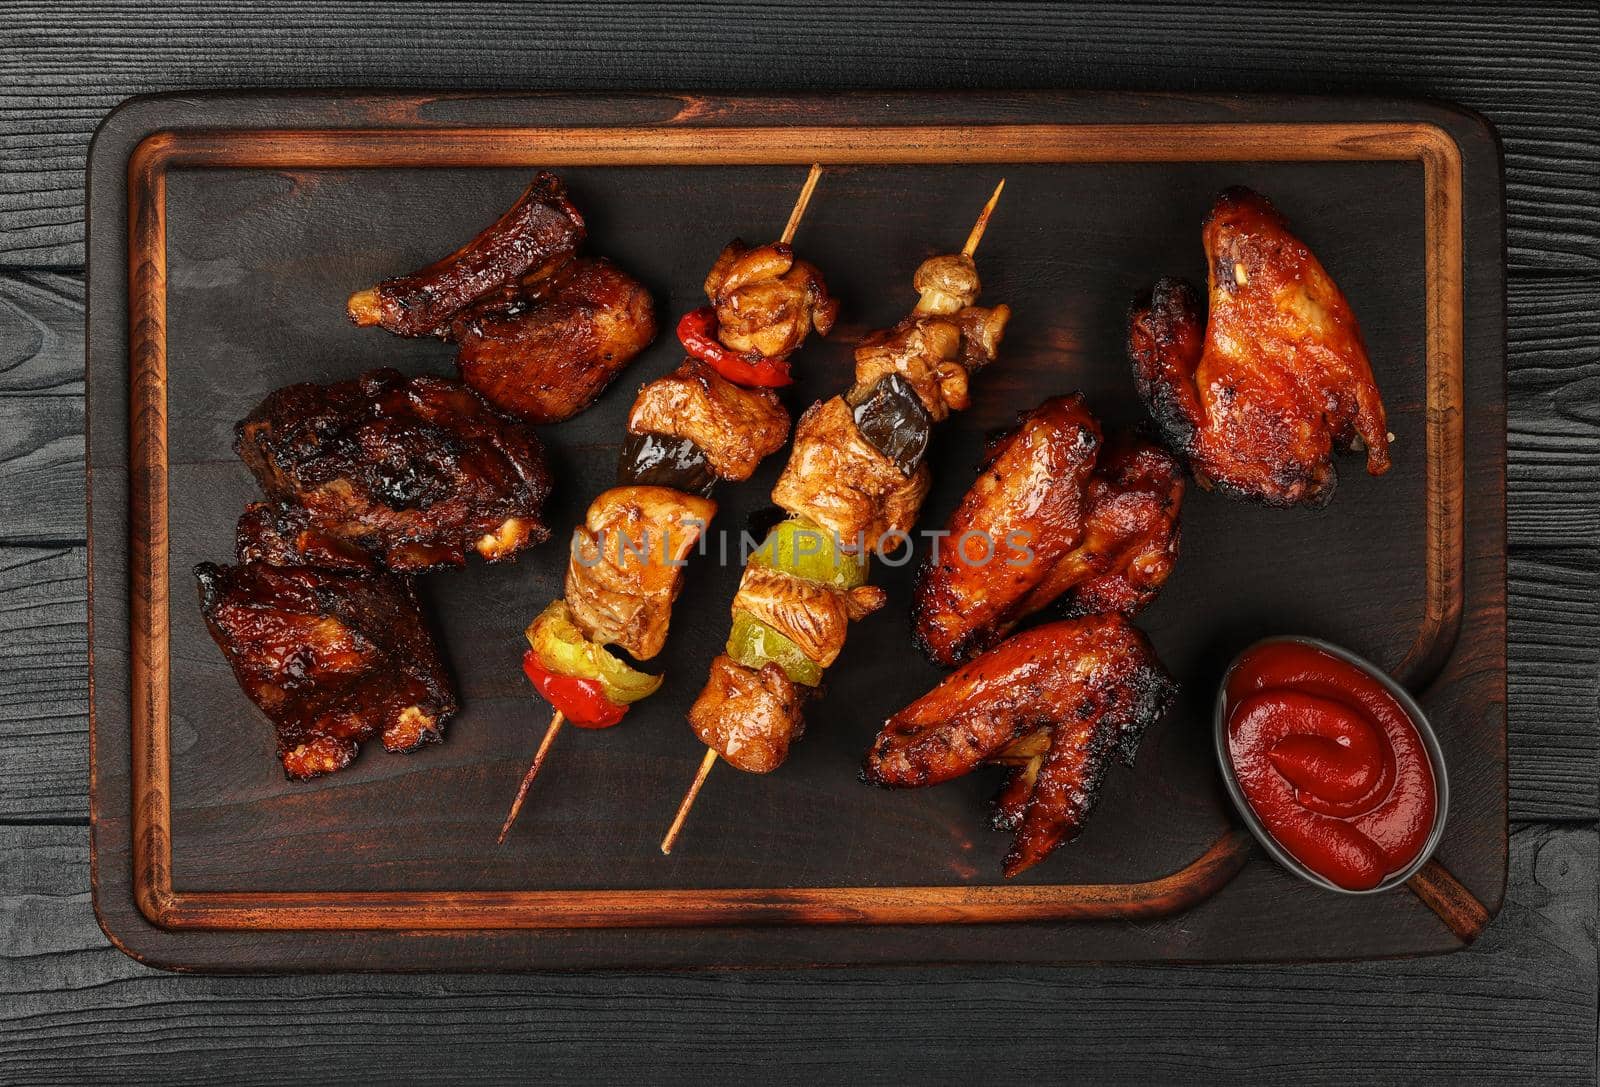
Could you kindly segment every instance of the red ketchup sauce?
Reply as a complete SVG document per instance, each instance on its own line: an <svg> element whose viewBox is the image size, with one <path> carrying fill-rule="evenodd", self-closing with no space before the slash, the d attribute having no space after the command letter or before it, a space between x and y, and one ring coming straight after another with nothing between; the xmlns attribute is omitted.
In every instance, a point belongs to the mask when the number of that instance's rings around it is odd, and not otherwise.
<svg viewBox="0 0 1600 1087"><path fill-rule="evenodd" d="M1431 762L1416 725L1400 702L1376 679L1354 665L1314 647L1295 643L1271 643L1248 652L1229 675L1225 697L1228 749L1236 779L1253 810L1277 843L1311 870L1350 891L1370 889L1414 861L1424 847L1436 817L1436 788Z"/></svg>

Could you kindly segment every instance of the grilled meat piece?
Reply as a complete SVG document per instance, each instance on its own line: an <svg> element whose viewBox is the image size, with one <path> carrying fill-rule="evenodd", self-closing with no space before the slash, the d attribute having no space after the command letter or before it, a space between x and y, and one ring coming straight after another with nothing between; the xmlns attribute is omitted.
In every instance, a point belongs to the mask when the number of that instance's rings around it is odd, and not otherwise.
<svg viewBox="0 0 1600 1087"><path fill-rule="evenodd" d="M715 501L656 486L623 486L604 491L589 507L585 525L575 531L566 577L565 597L575 621L592 641L619 646L636 659L648 660L665 645L673 604L681 588L685 559L717 511Z"/></svg>
<svg viewBox="0 0 1600 1087"><path fill-rule="evenodd" d="M1060 560L1080 545L1088 506L1086 490L1102 445L1100 427L1079 394L1049 399L1021 417L1018 427L990 443L978 478L949 519L947 539L919 574L913 613L915 639L932 661L949 668L999 641L1030 609L1029 602Z"/></svg>
<svg viewBox="0 0 1600 1087"><path fill-rule="evenodd" d="M849 622L861 619L882 607L887 602L887 594L880 587L865 585L846 590L791 575L756 562L747 563L731 608L732 613L744 611L794 642L806 657L825 668L833 665L844 645Z"/></svg>
<svg viewBox="0 0 1600 1087"><path fill-rule="evenodd" d="M565 187L556 175L541 171L509 210L500 219L450 255L412 274L394 278L352 295L346 306L351 322L361 326L379 325L397 335L412 337L440 334L459 311L483 296L541 268L566 262L586 236L584 220L567 198Z"/></svg>
<svg viewBox="0 0 1600 1087"><path fill-rule="evenodd" d="M1210 319L1203 318L1195 291L1181 280L1163 279L1130 313L1129 348L1138 389L1169 444L1185 456L1200 486L1278 506L1326 504L1338 481L1331 454L1365 446L1368 473L1379 476L1390 467L1385 412L1357 323L1348 303L1322 266L1265 198L1246 189L1230 189L1219 197L1202 228L1210 282Z"/></svg>
<svg viewBox="0 0 1600 1087"><path fill-rule="evenodd" d="M352 380L325 385L304 382L277 390L236 427L235 448L270 499L282 506L300 508L306 525L327 536L369 549L397 572L463 564L469 547L493 562L549 537L540 515L551 485L541 446L531 426L500 416L462 383L434 377L405 378L393 370L374 370Z"/></svg>
<svg viewBox="0 0 1600 1087"><path fill-rule="evenodd" d="M707 684L689 711L688 719L698 739L735 767L750 773L769 773L785 762L790 744L804 732L803 689L791 682L778 664L768 663L758 671L742 665L725 655L719 655L712 663Z"/></svg>
<svg viewBox="0 0 1600 1087"><path fill-rule="evenodd" d="M457 363L463 379L500 410L540 424L562 421L584 410L657 334L653 302L644 287L607 259L577 258L547 272L542 270L481 298L453 318L450 335L459 344Z"/></svg>
<svg viewBox="0 0 1600 1087"><path fill-rule="evenodd" d="M384 572L356 572L244 559L236 566L202 563L195 568L201 606L209 631L225 655L242 689L276 727L280 758L290 779L307 779L344 768L354 758L360 744L377 736L388 751L405 752L441 738L444 721L456 712L456 703L450 680L422 616L409 579ZM253 532L260 527L259 510L247 514Z"/></svg>
<svg viewBox="0 0 1600 1087"><path fill-rule="evenodd" d="M1036 613L1061 597L1066 615L1119 614L1132 618L1156 597L1176 563L1180 538L1179 518L1184 487L1183 468L1168 450L1125 431L1111 438L1086 489L1087 512L1080 544L1057 561L1049 575L1021 604L1023 614Z"/></svg>
<svg viewBox="0 0 1600 1087"><path fill-rule="evenodd" d="M788 512L807 519L834 535L843 548L854 550L864 547L881 553L895 551L914 524L931 483L931 473L924 462L907 478L895 463L865 440L857 427L850 406L842 397L836 397L813 404L797 423L791 456L772 493L773 501Z"/></svg>
<svg viewBox="0 0 1600 1087"><path fill-rule="evenodd" d="M1130 766L1143 731L1165 713L1177 690L1143 634L1119 615L1060 621L1021 632L968 664L887 721L866 757L862 779L881 787L919 787L951 780L988 761L1018 764L1001 795L996 824L1019 828L1003 870L1008 877L1022 872L1077 835L1094 801L1109 758L1113 753Z"/></svg>
<svg viewBox="0 0 1600 1087"><path fill-rule="evenodd" d="M704 453L717 476L734 482L749 478L763 459L782 447L789 433L789 416L776 394L768 389L745 388L728 381L702 360L687 357L674 372L641 387L628 420L628 430L635 434L653 433L692 440Z"/></svg>
<svg viewBox="0 0 1600 1087"><path fill-rule="evenodd" d="M357 545L319 531L307 525L304 511L294 507L279 509L266 502L255 502L247 506L237 525L236 536L236 553L240 563L258 562L273 566L309 566L331 570L370 572L381 568L372 553Z"/></svg>
<svg viewBox="0 0 1600 1087"><path fill-rule="evenodd" d="M829 296L820 271L808 262L795 259L791 245L775 243L752 248L737 238L722 251L704 282L705 292L716 312L719 341L732 351L770 358L786 357L800 346L811 328L825 336L831 328L838 313L839 303Z"/></svg>

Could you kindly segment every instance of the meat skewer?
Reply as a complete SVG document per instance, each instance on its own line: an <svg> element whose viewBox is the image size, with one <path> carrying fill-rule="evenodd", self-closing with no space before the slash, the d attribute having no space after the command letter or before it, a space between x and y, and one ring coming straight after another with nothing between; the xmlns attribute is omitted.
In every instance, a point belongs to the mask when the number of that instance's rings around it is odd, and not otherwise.
<svg viewBox="0 0 1600 1087"><path fill-rule="evenodd" d="M960 253L934 257L919 266L913 282L921 297L914 311L893 328L869 335L856 350L855 384L846 396L815 403L798 422L790 460L773 491L773 501L792 516L775 528L749 562L732 606L733 624L726 652L713 662L707 685L690 711L688 720L707 750L659 848L669 855L714 764L720 758L748 772L768 773L786 760L789 744L803 731L803 701L842 650L848 625L885 604L883 590L866 584L871 552L894 549L884 541L906 538L928 491L931 475L923 460L932 424L967 406L970 373L994 360L1011 311L1004 304L988 310L974 305L981 286L972 260L1005 185L1002 179L980 213Z"/></svg>
<svg viewBox="0 0 1600 1087"><path fill-rule="evenodd" d="M662 680L632 669L606 647L616 645L637 660L648 660L662 649L682 576L682 562L717 510L710 494L717 480L744 480L789 437L789 417L772 388L789 383L788 358L813 330L826 334L838 310L816 268L794 257L791 244L820 178L821 167L813 164L778 242L753 248L736 239L719 256L705 282L710 306L686 314L677 329L688 356L676 371L642 387L629 417L629 435L619 466L619 485L596 498L576 534L564 595L529 627L525 672L556 710L517 792L497 840L504 842L564 723L606 728L620 721L630 703L654 692Z"/></svg>

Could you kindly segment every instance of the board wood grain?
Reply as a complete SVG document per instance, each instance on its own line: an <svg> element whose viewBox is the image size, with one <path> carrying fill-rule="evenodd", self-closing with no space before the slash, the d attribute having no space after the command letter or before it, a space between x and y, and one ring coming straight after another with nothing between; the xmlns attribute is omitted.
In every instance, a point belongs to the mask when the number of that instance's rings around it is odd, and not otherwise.
<svg viewBox="0 0 1600 1087"><path fill-rule="evenodd" d="M1082 884L972 885L973 872L946 889L917 883L918 864L926 864L927 840L908 849L844 854L859 862L875 857L866 870L895 890L871 890L850 882L850 868L811 884L827 868L827 850L787 866L779 858L749 870L757 880L749 890L705 884L722 870L720 856L691 854L670 867L638 865L618 854L608 870L597 872L591 861L582 878L600 882L582 890L513 889L520 878L512 871L483 870L489 881L482 889L441 882L445 868L432 868L464 843L415 861L397 854L374 868L373 860L358 866L314 865L278 849L276 859L250 863L230 829L228 807L265 801L299 811L301 841L311 832L371 843L383 805L363 814L359 808L343 808L337 828L292 794L271 801L249 780L220 771L213 743L200 736L200 746L181 760L165 725L170 720L169 689L182 689L188 708L183 711L186 727L228 711L226 702L194 704L191 672L168 686L168 667L189 668L189 651L168 656L167 619L174 621L173 645L205 647L193 640L193 617L186 609L169 610L168 547L174 550L170 566L184 570L194 557L203 557L205 542L216 529L200 529L200 520L232 523L219 515L240 505L227 476L227 461L206 451L238 413L204 362L215 339L201 332L216 313L239 313L235 306L218 305L211 272L186 280L202 290L169 294L169 261L229 243L208 222L217 209L232 209L243 230L252 230L250 215L238 216L240 198L264 207L291 206L326 191L332 198L371 179L370 167L397 160L394 178L406 177L403 167L433 163L438 169L472 164L479 169L529 164L531 154L543 163L576 169L575 176L595 191L608 183L602 170L582 171L582 166L652 164L651 184L677 200L693 199L688 193L734 191L736 178L707 186L701 178L688 190L676 190L670 173L655 164L681 166L691 160L746 168L775 159L778 163L804 163L814 156L842 164L843 208L871 192L880 198L911 185L934 207L960 180L945 166L953 132L935 127L871 128L878 106L863 101L751 100L748 104L692 99L664 126L637 128L626 124L636 103L620 103L616 129L571 128L501 130L479 117L471 128L439 128L430 114L427 124L438 129L421 140L404 129L433 101L371 98L357 104L296 100L294 110L326 110L323 117L353 116L377 123L361 133L315 132L306 136L278 129L250 133L246 138L219 131L145 138L135 130L169 103L142 103L122 115L131 143L129 227L133 231L128 272L135 305L129 311L133 359L132 397L125 418L131 420L133 574L130 656L135 726L131 748L134 788L131 826L118 811L118 804L97 808L97 838L119 843L107 855L121 858L122 842L130 842L136 859L134 886L145 915L165 928L245 926L254 929L337 927L438 928L450 924L502 931L480 951L504 962L504 948L520 948L518 962L549 944L513 939L508 926L539 928L574 924L702 923L719 915L724 923L775 917L822 922L947 923L958 919L1103 916L1078 901L1100 902L1120 909L1144 909L1127 905L1129 890L1105 891L1093 873L1126 871L1115 859L1128 851L1125 843L1146 839L1146 834L1106 838L1100 853L1080 847ZM1008 172L1055 168L1053 184L1071 184L1067 169L1055 163L1093 163L1070 168L1098 178L1116 169L1115 160L1172 164L1251 159L1254 171L1275 171L1268 190L1295 192L1289 166L1254 163L1258 158L1318 163L1325 185L1359 185L1355 165L1372 172L1371 162L1411 163L1418 168L1415 176L1402 172L1367 174L1384 184L1410 185L1422 211L1408 229L1400 220L1386 227L1385 238L1414 239L1401 245L1426 273L1409 281L1426 286L1416 295L1417 319L1407 348L1417 367L1410 372L1413 388L1399 380L1398 404L1411 406L1419 424L1409 432L1424 454L1413 462L1411 484L1391 483L1404 488L1411 514L1398 515L1393 505L1383 514L1386 524L1398 519L1414 526L1409 532L1390 532L1387 543L1413 558L1386 565L1394 571L1410 569L1392 588L1366 573L1335 592L1357 616L1359 592L1378 591L1396 624L1387 665L1408 675L1421 687L1445 669L1429 695L1460 711L1473 705L1464 739L1473 754L1463 768L1470 800L1451 820L1464 828L1442 855L1490 905L1499 899L1498 876L1503 873L1503 837L1497 847L1495 826L1504 827L1504 781L1495 782L1495 767L1503 767L1503 723L1495 723L1504 694L1482 689L1468 694L1474 676L1497 687L1499 672L1492 663L1503 650L1503 538L1499 518L1499 397L1490 391L1499 381L1483 380L1500 369L1494 338L1496 295L1490 274L1496 265L1464 262L1478 283L1462 283L1463 229L1469 213L1461 205L1461 140L1479 157L1473 170L1481 183L1487 134L1459 114L1425 108L1422 126L1400 117L1405 107L1266 103L1251 123L1239 123L1237 105L1230 106L1231 121L1216 123L1205 116L1212 110L1210 102L1186 105L1162 101L1162 123L1152 123L1147 115L1137 125L1107 125L1091 113L1103 103L1071 96L1040 96L1031 122L1012 101L1000 124L973 127L962 140L963 158L977 163L1006 163ZM1208 820L1189 820L1190 832L1169 839L1167 847L1142 858L1143 873L1132 884L1135 902L1139 878L1155 880L1146 893L1165 895L1165 873L1183 870L1198 878L1219 872L1218 861L1185 868L1202 855L1238 858L1213 813L1209 837L1195 837ZM1323 940L1343 953L1392 953L1452 946L1453 936L1429 940L1416 915L1375 943ZM289 179L292 199L287 203L238 193L209 181L196 168L267 171L245 184ZM1206 771L1182 746L1168 746L1154 775L1172 796L1198 798L1192 787L1180 783ZM896 947L911 946L893 927L869 937L829 938L826 955L892 957ZM1466 343L1461 304L1470 289L1475 302L1470 355L1494 361L1491 370L1475 370L1474 399L1462 408L1460 360ZM240 379L237 363L250 352L238 353L227 379L235 394L257 396L289 376L271 350L250 364L271 382L259 389ZM429 777L460 799L452 778L481 771L470 746L450 745L445 766ZM293 234L275 230L265 257L267 266L279 267L274 283L296 283L274 260L304 268L307 249L294 250ZM1470 222L1493 249L1499 231L1486 229L1496 221L1492 187L1470 204ZM1112 948L1116 956L1137 945L1127 930L1087 929L1079 947ZM96 490L116 495L115 473L120 462L116 437L111 455L93 451L91 471L96 473ZM859 793L836 793L838 815L883 830L881 816L867 816ZM506 120L532 107L559 116L571 108L559 99L502 100ZM97 757L96 792L113 796L124 786L117 778L118 756ZM939 955L991 955L985 944L948 932L941 938ZM1002 375L996 383L1009 390L1027 393L1027 384L1044 373L1028 369L1026 347L1009 377ZM785 188L774 166L759 166L757 199L768 201ZM283 942L261 939L262 960L280 966L304 965L306 958L283 954ZM1370 924L1355 923L1353 908L1306 903L1312 914L1346 919L1352 931L1372 932ZM742 953L775 941L729 935L719 939L719 954ZM1297 941L1285 925L1278 953L1319 954L1303 928ZM667 954L674 962L685 952L679 942L660 937L635 949L645 954ZM1043 275L1029 282L999 278L999 288L1020 304L1026 297L1022 292L1042 286ZM628 234L611 238L631 267L649 267L647 252L627 248ZM236 350L240 337L275 334L269 327L238 323L227 342ZM120 579L119 554L96 547L97 570L110 560L110 585ZM1238 527L1237 540L1258 538L1239 510L1226 510L1226 522ZM1470 647L1452 653L1457 620L1464 614L1472 633ZM172 216L200 234L168 236L166 217L174 208L190 209ZM1216 167L1183 185L1203 191L1220 187ZM335 184L300 185L300 171L322 168ZM1225 939L1205 942L1200 958L1232 954ZM319 220L314 210L297 212L314 231L348 217ZM397 767L372 767L391 783L383 788L405 788ZM1475 452L1465 463L1462 426L1479 434ZM1259 577L1272 561L1244 558L1236 564ZM771 117L799 118L806 123L781 129L763 127ZM612 953L598 952L593 941L567 940L584 957ZM462 644L462 624L445 619L448 643ZM125 908L120 894L100 897L102 913ZM197 378L208 391L198 398L194 386L179 390L179 374ZM1254 892L1257 909L1267 901L1260 890L1230 893L1227 902L1249 902L1243 895ZM181 870L204 891L183 891L173 877ZM392 944L380 941L363 950L382 962ZM634 206L638 198L597 200L597 208ZM174 794L194 797L196 787L217 799L174 803ZM121 742L115 733L96 732L103 751ZM215 114L241 108L239 100L217 99ZM1161 951L1169 957L1190 957L1203 945ZM1369 339L1389 323L1389 316L1368 320ZM318 921L309 914L318 898L331 914ZM1127 380L1094 379L1105 383L1108 400ZM653 780L667 763L639 762ZM581 424L574 429L581 442L608 440L598 433L591 439ZM235 747L231 764L246 765L250 752ZM284 883L265 891L262 884L280 878L273 873L283 863ZM1465 518L1480 526L1466 547ZM324 886L316 891L300 890L307 875ZM1223 568L1213 563L1197 575L1202 582ZM885 164L883 175L847 168ZM1195 896L1174 896L1171 906L1190 906ZM846 281L858 296L866 296L873 288ZM894 213L881 210L869 221L890 222ZM558 840L545 838L531 847L548 851ZM1111 828L1129 825L1102 814L1100 821ZM1150 175L1117 174L1119 185ZM782 793L767 792L768 802L783 806ZM1397 331L1406 322L1401 310L1392 315ZM1314 530L1320 536L1338 523L1323 522ZM1021 309L1045 313L1050 307L1035 303ZM959 493L961 472L945 490ZM1052 954L1036 941L1029 954ZM445 959L463 966L486 959ZM582 104L586 117L598 109L591 101ZM1474 579L1471 593L1465 591L1469 565ZM1386 271L1402 276L1402 265L1391 263ZM824 261L825 268L844 264L842 257ZM935 171L910 175L919 163ZM256 886L239 886L242 871ZM236 265L245 249L236 247L231 258ZM1473 492L1473 504L1463 505L1463 494ZM1073 371L1094 390L1086 372ZM504 685L488 677L490 692ZM211 112L212 129L225 127ZM971 109L972 99L951 99ZM677 880L688 880L681 898ZM713 847L727 848L724 840L713 839ZM470 821L451 817L451 827ZM1151 852L1137 846L1129 856ZM854 682L871 682L864 671ZM676 275L664 276L680 290ZM981 412L974 412L976 424L984 424ZM477 680L464 680L469 693Z"/></svg>

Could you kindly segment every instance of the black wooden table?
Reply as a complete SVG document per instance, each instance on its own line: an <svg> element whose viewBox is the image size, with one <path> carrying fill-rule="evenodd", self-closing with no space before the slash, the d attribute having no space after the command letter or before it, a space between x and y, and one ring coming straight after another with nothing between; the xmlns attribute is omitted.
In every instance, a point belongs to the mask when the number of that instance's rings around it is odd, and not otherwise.
<svg viewBox="0 0 1600 1087"><path fill-rule="evenodd" d="M1597 843L1600 785L1600 6L1507 4L1248 8L1238 5L959 6L928 2L902 12L858 1L665 8L648 5L293 4L211 3L58 5L0 3L0 926L0 1082L437 1080L448 1074L668 1081L729 1078L750 1061L769 1079L973 1080L980 1077L1149 1083L1180 1077L1271 1082L1595 1082ZM94 125L125 96L158 90L265 86L619 89L1103 88L1416 94L1450 99L1485 113L1505 142L1509 251L1511 872L1505 909L1476 946L1455 956L1334 967L921 970L664 975L204 978L157 974L111 949L93 920L88 889L83 403L83 164Z"/></svg>

